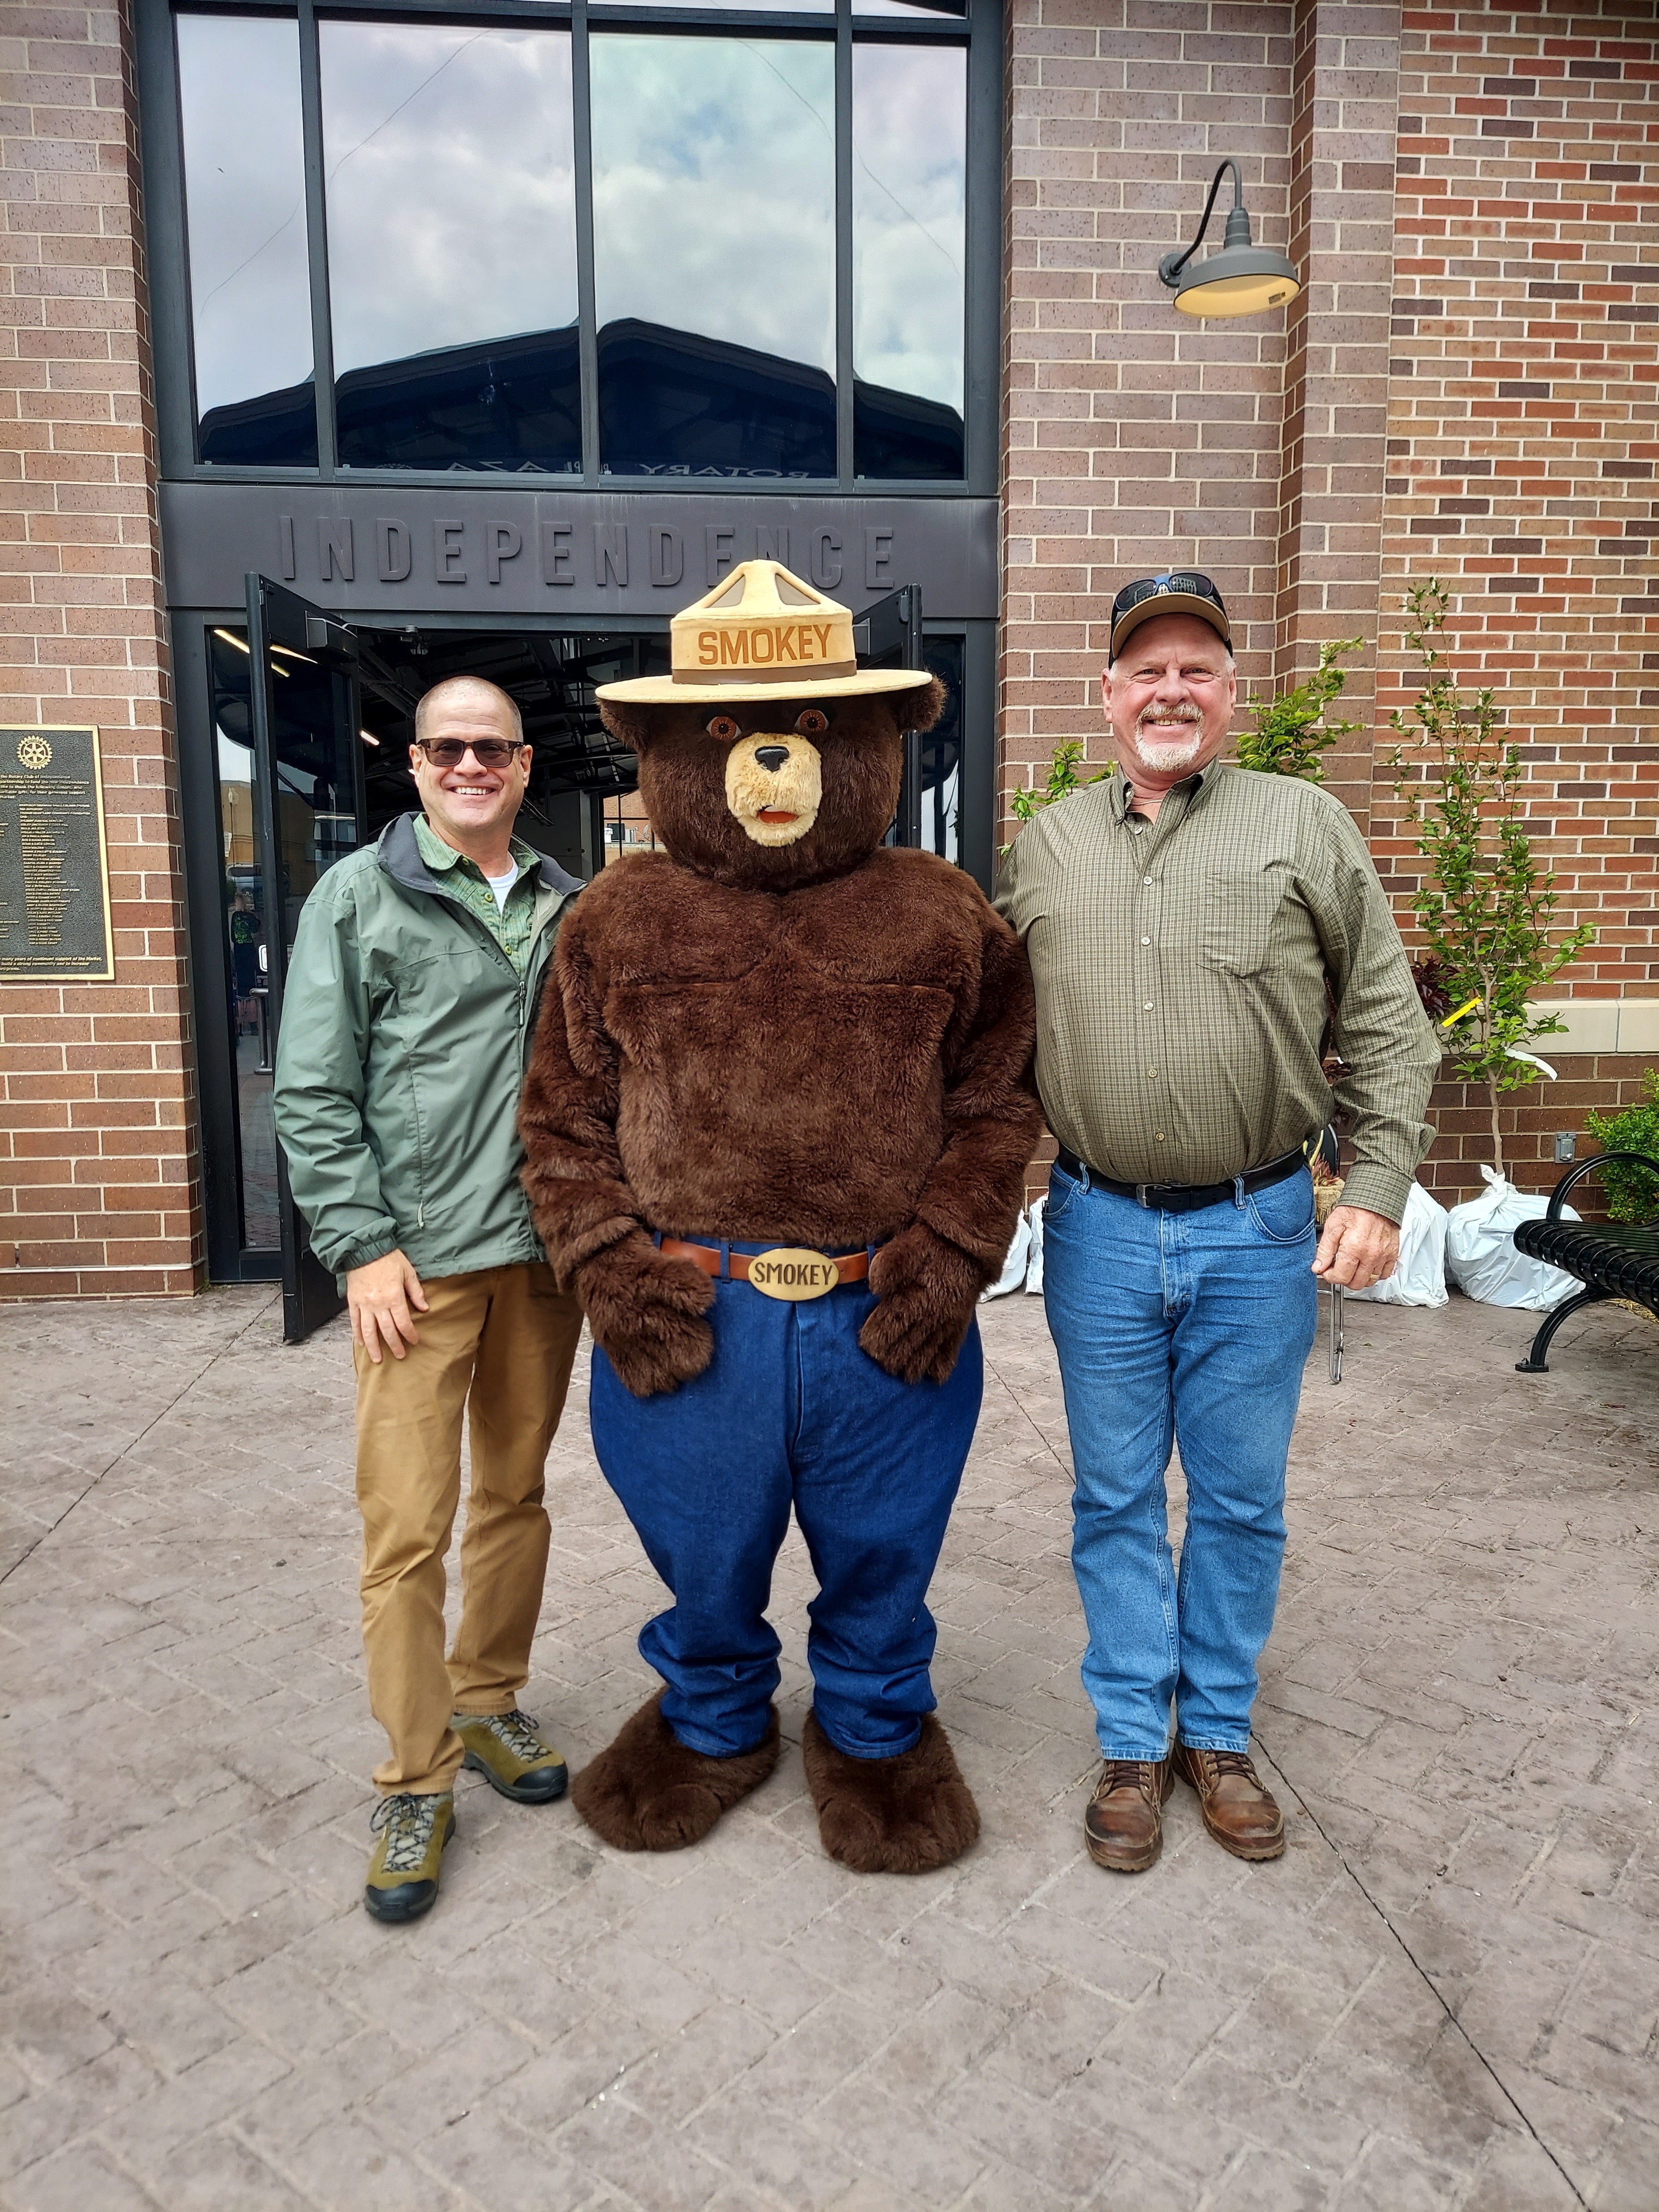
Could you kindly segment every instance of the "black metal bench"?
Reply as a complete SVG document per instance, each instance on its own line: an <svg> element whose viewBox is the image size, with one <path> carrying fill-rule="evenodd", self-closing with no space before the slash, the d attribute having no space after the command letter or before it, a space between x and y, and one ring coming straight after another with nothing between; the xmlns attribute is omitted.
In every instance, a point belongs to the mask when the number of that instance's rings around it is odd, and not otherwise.
<svg viewBox="0 0 1659 2212"><path fill-rule="evenodd" d="M1634 1152L1611 1152L1579 1163L1557 1182L1544 1217L1522 1223L1512 1234L1518 1250L1573 1275L1586 1286L1551 1310L1540 1327L1527 1358L1516 1364L1518 1372L1547 1372L1546 1353L1557 1330L1570 1316L1588 1304L1612 1298L1632 1299L1659 1316L1659 1223L1633 1224L1562 1220L1559 1212L1568 1192L1578 1181L1609 1161L1626 1161L1650 1167L1659 1177L1659 1160Z"/></svg>

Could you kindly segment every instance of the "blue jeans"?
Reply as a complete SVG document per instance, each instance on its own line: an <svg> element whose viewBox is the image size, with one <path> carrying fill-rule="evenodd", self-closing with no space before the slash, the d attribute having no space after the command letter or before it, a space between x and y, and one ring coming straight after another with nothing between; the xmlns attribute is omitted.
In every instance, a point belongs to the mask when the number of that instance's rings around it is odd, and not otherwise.
<svg viewBox="0 0 1659 2212"><path fill-rule="evenodd" d="M1312 1185L1305 1171L1250 1196L1184 1213L1162 1212L1073 1180L1055 1167L1044 1218L1044 1288L1047 1316L1059 1357L1075 1468L1073 1563L1089 1634L1082 1677L1095 1708L1102 1754L1136 1761L1164 1757L1173 1702L1179 1741L1196 1748L1247 1749L1259 1656L1273 1625L1285 1540L1284 1498L1288 1446L1317 1316ZM1188 1489L1188 1516L1177 1579L1169 1545L1165 1480L1172 1444L1177 1443Z"/></svg>
<svg viewBox="0 0 1659 2212"><path fill-rule="evenodd" d="M945 1383L896 1382L858 1346L858 1332L876 1303L863 1284L839 1287L817 1300L791 1305L730 1279L716 1283L713 1361L702 1376L671 1393L641 1400L627 1391L602 1350L593 1352L589 1419L599 1462L675 1602L644 1628L638 1649L668 1685L662 1716L688 1747L719 1757L750 1750L763 1737L779 1678L779 1638L765 1618L773 1565L793 1509L821 1588L810 1605L807 1649L817 1722L833 1744L853 1757L883 1759L911 1749L934 1699L929 1673L937 1631L925 1600L977 1420L983 1367L975 1324ZM771 1246L736 1243L729 1249L752 1254Z"/></svg>

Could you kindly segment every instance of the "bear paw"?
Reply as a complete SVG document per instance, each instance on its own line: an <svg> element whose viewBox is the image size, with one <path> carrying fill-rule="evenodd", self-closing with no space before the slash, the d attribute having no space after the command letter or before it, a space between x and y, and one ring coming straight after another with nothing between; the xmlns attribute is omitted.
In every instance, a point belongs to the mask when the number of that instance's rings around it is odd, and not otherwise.
<svg viewBox="0 0 1659 2212"><path fill-rule="evenodd" d="M631 1717L609 1746L570 1784L569 1799L583 1820L611 1847L625 1850L672 1850L696 1843L714 1827L720 1816L770 1776L779 1757L780 1736L777 1711L770 1707L767 1735L753 1750L722 1759L695 1752L679 1742L660 1715L660 1691Z"/></svg>
<svg viewBox="0 0 1659 2212"><path fill-rule="evenodd" d="M981 1833L979 1809L960 1771L948 1735L933 1714L923 1716L920 1740L910 1751L882 1760L852 1758L832 1745L811 1713L803 1730L802 1747L807 1783L818 1814L821 1839L828 1855L856 1871L916 1873L943 1868L969 1849Z"/></svg>

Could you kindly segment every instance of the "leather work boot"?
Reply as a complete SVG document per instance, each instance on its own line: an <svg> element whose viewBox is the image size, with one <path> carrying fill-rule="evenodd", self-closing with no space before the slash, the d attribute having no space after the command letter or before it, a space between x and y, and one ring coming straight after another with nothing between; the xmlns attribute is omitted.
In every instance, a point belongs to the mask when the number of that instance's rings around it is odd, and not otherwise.
<svg viewBox="0 0 1659 2212"><path fill-rule="evenodd" d="M371 1916L385 1923L404 1923L422 1916L437 1896L443 1851L456 1826L452 1791L439 1793L394 1795L382 1799L371 1817L371 1829L379 1838L370 1860L363 1901Z"/></svg>
<svg viewBox="0 0 1659 2212"><path fill-rule="evenodd" d="M1085 1818L1087 1851L1097 1864L1111 1870L1132 1874L1147 1869L1156 1862L1162 1850L1162 1807L1172 1791L1173 1780L1169 1760L1136 1761L1108 1759Z"/></svg>
<svg viewBox="0 0 1659 2212"><path fill-rule="evenodd" d="M453 1715L450 1725L465 1746L464 1766L483 1773L493 1788L513 1802L527 1804L548 1803L565 1794L568 1771L559 1752L539 1737L534 1720L517 1709L501 1715Z"/></svg>
<svg viewBox="0 0 1659 2212"><path fill-rule="evenodd" d="M1187 1747L1177 1743L1173 1754L1174 1770L1197 1791L1204 1825L1214 1839L1231 1853L1244 1860L1261 1861L1279 1857L1285 1850L1284 1819L1275 1800L1260 1779L1248 1753Z"/></svg>

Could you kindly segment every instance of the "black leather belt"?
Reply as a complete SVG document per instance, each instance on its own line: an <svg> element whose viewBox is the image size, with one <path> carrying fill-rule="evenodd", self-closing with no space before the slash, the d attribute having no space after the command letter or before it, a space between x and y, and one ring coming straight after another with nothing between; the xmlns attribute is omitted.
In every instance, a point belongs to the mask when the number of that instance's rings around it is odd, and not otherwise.
<svg viewBox="0 0 1659 2212"><path fill-rule="evenodd" d="M1308 1164L1305 1153L1299 1148L1231 1181L1206 1186L1143 1186L1117 1182L1097 1172L1063 1146L1059 1148L1057 1164L1066 1176L1091 1188L1100 1188L1157 1210L1180 1212L1196 1210L1224 1202L1237 1202L1238 1198L1282 1182Z"/></svg>

